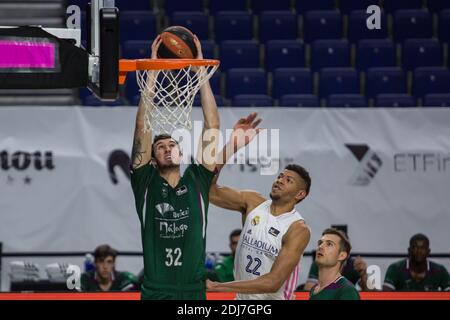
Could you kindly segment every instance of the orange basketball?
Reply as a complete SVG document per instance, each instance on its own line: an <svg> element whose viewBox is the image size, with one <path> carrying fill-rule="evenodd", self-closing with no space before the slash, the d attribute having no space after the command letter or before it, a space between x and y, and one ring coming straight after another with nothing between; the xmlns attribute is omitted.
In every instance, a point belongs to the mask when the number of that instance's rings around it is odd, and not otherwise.
<svg viewBox="0 0 450 320"><path fill-rule="evenodd" d="M158 50L158 58L175 59L193 59L197 57L197 49L194 40L194 36L192 32L186 28L179 26L171 26L162 31L161 36L162 42Z"/></svg>

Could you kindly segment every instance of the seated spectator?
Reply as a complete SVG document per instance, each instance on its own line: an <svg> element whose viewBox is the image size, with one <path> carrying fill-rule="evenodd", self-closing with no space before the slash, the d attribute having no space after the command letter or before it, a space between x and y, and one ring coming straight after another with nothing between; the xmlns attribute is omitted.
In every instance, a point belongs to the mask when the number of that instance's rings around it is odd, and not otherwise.
<svg viewBox="0 0 450 320"><path fill-rule="evenodd" d="M450 291L450 279L449 274L444 266L428 260L430 253L429 238L422 234L415 234L410 240L408 251L408 258L402 260L392 264L388 268L383 286L383 291Z"/></svg>
<svg viewBox="0 0 450 320"><path fill-rule="evenodd" d="M115 262L117 255L117 251L112 248L108 245L99 245L94 252L94 256L95 270L86 272L81 275L81 291L89 292L108 291L124 291L137 290L138 281L134 275L128 272L120 272L115 270Z"/></svg>
<svg viewBox="0 0 450 320"><path fill-rule="evenodd" d="M225 282L234 281L234 276L233 272L234 266L234 259L236 250L240 237L241 229L236 229L230 233L229 238L229 246L231 250L231 254L223 259L217 261L214 267L214 271L215 277L210 277L212 281Z"/></svg>

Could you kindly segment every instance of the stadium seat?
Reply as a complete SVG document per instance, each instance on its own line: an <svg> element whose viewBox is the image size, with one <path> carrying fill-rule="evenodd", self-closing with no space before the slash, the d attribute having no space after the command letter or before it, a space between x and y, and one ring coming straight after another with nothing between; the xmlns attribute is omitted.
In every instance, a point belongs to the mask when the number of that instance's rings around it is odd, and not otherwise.
<svg viewBox="0 0 450 320"><path fill-rule="evenodd" d="M122 44L124 41L131 40L153 39L157 36L156 29L156 22L154 14L150 12L134 11L127 11L121 13L120 27L120 37Z"/></svg>
<svg viewBox="0 0 450 320"><path fill-rule="evenodd" d="M290 95L285 95L281 97L279 105L281 106L290 107L320 107L320 102L317 96L310 94L288 94Z"/></svg>
<svg viewBox="0 0 450 320"><path fill-rule="evenodd" d="M335 8L335 1L333 0L313 0L315 1L307 0L296 0L296 3L295 8L297 13L300 14L304 14L304 13L309 11L326 10L334 10Z"/></svg>
<svg viewBox="0 0 450 320"><path fill-rule="evenodd" d="M296 68L300 67L304 67L305 63L304 45L302 41L298 40L272 40L267 42L265 47L266 51L266 70L272 71L276 68L289 67Z"/></svg>
<svg viewBox="0 0 450 320"><path fill-rule="evenodd" d="M187 28L193 32L199 39L204 40L209 38L209 28L208 24L209 24L208 16L203 13L204 12L198 11L178 11L173 13L170 20L172 25L178 25Z"/></svg>
<svg viewBox="0 0 450 320"><path fill-rule="evenodd" d="M399 10L395 12L394 25L394 40L398 42L403 41L408 38L432 38L432 21L430 13L426 10Z"/></svg>
<svg viewBox="0 0 450 320"><path fill-rule="evenodd" d="M375 105L375 107L416 107L417 105L414 98L411 96L407 94L380 94L376 96Z"/></svg>
<svg viewBox="0 0 450 320"><path fill-rule="evenodd" d="M450 9L450 1L446 0L427 0L427 6L430 11L430 12L437 13L442 12L440 11L445 10Z"/></svg>
<svg viewBox="0 0 450 320"><path fill-rule="evenodd" d="M136 10L145 11L151 11L152 9L153 1L147 0L134 1L124 0L115 0L115 4L116 6L121 12L126 11L138 11ZM86 1L89 2L90 0Z"/></svg>
<svg viewBox="0 0 450 320"><path fill-rule="evenodd" d="M383 39L388 37L388 29L387 18L384 12L381 13L381 29L374 29L372 30L367 28L366 21L369 16L364 9L351 12L349 17L348 38L351 43L356 43L362 39Z"/></svg>
<svg viewBox="0 0 450 320"><path fill-rule="evenodd" d="M209 0L209 10L210 14L214 15L222 11L246 11L247 9L247 5L246 1L238 0L229 0L225 1L221 0Z"/></svg>
<svg viewBox="0 0 450 320"><path fill-rule="evenodd" d="M210 59L214 59L215 57L215 44L213 40L202 40L201 43L203 55L204 58Z"/></svg>
<svg viewBox="0 0 450 320"><path fill-rule="evenodd" d="M404 42L402 56L403 56L402 63L404 69L408 70L412 70L417 67L434 66L442 66L443 64L442 48L438 40L434 39L408 39Z"/></svg>
<svg viewBox="0 0 450 320"><path fill-rule="evenodd" d="M367 40L362 40L358 42L356 60L357 69L363 71L369 68L374 67L391 67L396 65L396 51L394 43L389 39L369 39Z"/></svg>
<svg viewBox="0 0 450 320"><path fill-rule="evenodd" d="M365 10L371 5L379 5L379 0L342 0L344 1L340 1L340 9L343 14L348 14L352 11L357 10Z"/></svg>
<svg viewBox="0 0 450 320"><path fill-rule="evenodd" d="M325 68L320 71L320 75L319 94L321 98L326 98L332 94L360 94L359 85L359 78L357 73L355 69L351 68Z"/></svg>
<svg viewBox="0 0 450 320"><path fill-rule="evenodd" d="M419 67L421 68L416 68L414 72L413 91L414 96L420 98L424 97L426 94L439 93L450 93L450 72L447 68L441 67Z"/></svg>
<svg viewBox="0 0 450 320"><path fill-rule="evenodd" d="M215 94L214 93L215 102L216 100L216 105L220 107L221 106L226 106L225 100L222 96ZM193 107L201 107L201 97L199 92L194 98Z"/></svg>
<svg viewBox="0 0 450 320"><path fill-rule="evenodd" d="M334 10L332 11L311 11L307 12L304 16L303 30L304 34L304 41L308 43L318 39L338 39L342 38L343 33L343 29L342 18L338 10Z"/></svg>
<svg viewBox="0 0 450 320"><path fill-rule="evenodd" d="M228 70L227 77L226 86L227 90L227 97L231 98L239 94L267 94L267 84L266 73L263 69L259 68L237 68Z"/></svg>
<svg viewBox="0 0 450 320"><path fill-rule="evenodd" d="M376 95L385 93L390 94L407 93L406 80L404 71L400 68L396 67L378 67L368 69L367 73L366 88L366 95L370 98L374 98Z"/></svg>
<svg viewBox="0 0 450 320"><path fill-rule="evenodd" d="M149 58L151 55L151 48L152 40L129 40L131 41L126 41L123 46L123 55L122 53L123 58L130 59L140 59Z"/></svg>
<svg viewBox="0 0 450 320"><path fill-rule="evenodd" d="M421 0L384 0L383 5L383 9L388 13L393 13L397 11L397 10L412 9L422 9L423 5L423 1Z"/></svg>
<svg viewBox="0 0 450 320"><path fill-rule="evenodd" d="M228 12L218 12L215 18L215 26L214 30L216 43L219 43L224 40L249 40L253 38L253 19L251 14L247 12L243 11L232 11Z"/></svg>
<svg viewBox="0 0 450 320"><path fill-rule="evenodd" d="M251 3L251 8L254 13L260 13L266 11L284 11L291 10L291 1L289 0L252 0Z"/></svg>
<svg viewBox="0 0 450 320"><path fill-rule="evenodd" d="M311 66L314 71L317 71L322 68L331 67L345 67L350 66L350 53L349 44L347 40L317 40L313 42L311 56Z"/></svg>
<svg viewBox="0 0 450 320"><path fill-rule="evenodd" d="M294 39L298 39L298 29L297 16L290 11L265 11L260 14L259 21L259 40L264 43L269 40Z"/></svg>
<svg viewBox="0 0 450 320"><path fill-rule="evenodd" d="M232 106L239 107L270 107L274 105L273 99L270 96L262 94L240 94L242 95L237 95L233 97Z"/></svg>
<svg viewBox="0 0 450 320"><path fill-rule="evenodd" d="M439 21L439 37L440 41L448 43L450 43L450 10L444 10L440 12Z"/></svg>
<svg viewBox="0 0 450 320"><path fill-rule="evenodd" d="M178 11L203 11L203 0L165 0L165 11L166 15L170 15L175 12Z"/></svg>
<svg viewBox="0 0 450 320"><path fill-rule="evenodd" d="M311 72L309 69L303 68L280 68L275 70L273 76L273 92L272 96L277 99L284 95L291 94L313 94L313 82Z"/></svg>
<svg viewBox="0 0 450 320"><path fill-rule="evenodd" d="M128 72L127 75L125 85L125 97L131 102L133 101L134 97L140 95L139 87L137 81L135 72Z"/></svg>
<svg viewBox="0 0 450 320"><path fill-rule="evenodd" d="M327 106L327 107L332 108L362 108L367 107L367 102L366 97L360 94L333 94L328 97Z"/></svg>
<svg viewBox="0 0 450 320"><path fill-rule="evenodd" d="M450 94L428 94L424 96L423 106L426 107L450 107Z"/></svg>
<svg viewBox="0 0 450 320"><path fill-rule="evenodd" d="M227 70L231 68L249 68L260 67L260 54L259 45L257 41L253 40L230 40L221 42L220 51L220 57L221 63L220 68L223 70Z"/></svg>

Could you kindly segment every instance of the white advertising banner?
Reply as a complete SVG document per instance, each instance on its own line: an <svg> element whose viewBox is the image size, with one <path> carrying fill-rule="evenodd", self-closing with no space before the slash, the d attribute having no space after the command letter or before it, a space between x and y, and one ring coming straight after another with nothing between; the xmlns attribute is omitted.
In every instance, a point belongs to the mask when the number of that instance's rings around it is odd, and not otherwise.
<svg viewBox="0 0 450 320"><path fill-rule="evenodd" d="M312 179L311 195L297 206L311 228L312 238L307 250L313 249L322 230L333 224L346 224L355 251L374 252L406 252L409 239L413 234L421 232L430 237L432 252L449 252L450 245L450 109L301 109L276 108L220 108L221 126L224 133L241 117L255 110L263 120L262 127L268 129L248 149L247 163L228 165L222 172L219 182L240 189L254 189L267 196L277 174L263 174L260 164L266 165L270 159L277 170L290 163L299 163L310 171ZM136 108L77 108L1 107L0 112L0 237L4 252L19 251L90 251L103 242L123 251L141 251L140 230L127 170L132 143ZM211 205L207 235L207 251L228 251L228 234L241 223L240 214L226 211ZM202 114L200 108L193 108L193 120L201 120ZM264 147L264 134L270 144ZM250 150L257 150L256 159Z"/></svg>

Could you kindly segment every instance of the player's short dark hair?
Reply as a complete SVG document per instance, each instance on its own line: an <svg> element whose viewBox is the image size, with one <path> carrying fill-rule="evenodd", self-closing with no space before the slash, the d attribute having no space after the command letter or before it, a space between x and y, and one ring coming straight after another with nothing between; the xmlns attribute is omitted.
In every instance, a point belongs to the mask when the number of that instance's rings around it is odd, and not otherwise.
<svg viewBox="0 0 450 320"><path fill-rule="evenodd" d="M333 228L328 228L323 231L322 236L328 234L332 234L337 236L341 239L339 244L341 253L343 251L347 253L347 259L350 255L351 249L352 247L350 242L348 238L343 231Z"/></svg>
<svg viewBox="0 0 450 320"><path fill-rule="evenodd" d="M241 229L236 229L232 231L229 236L230 239L236 236L240 236L240 235L242 231Z"/></svg>
<svg viewBox="0 0 450 320"><path fill-rule="evenodd" d="M158 141L168 139L172 139L178 146L178 141L174 139L171 135L167 134L160 134L155 136L152 145L152 152L151 156L154 158L155 157L155 153L154 148L155 145Z"/></svg>
<svg viewBox="0 0 450 320"><path fill-rule="evenodd" d="M308 195L310 191L311 183L311 178L308 171L303 167L299 165L295 164L290 164L285 167L285 170L290 170L295 172L301 177L305 184L305 187L306 195ZM302 200L298 201L299 202Z"/></svg>
<svg viewBox="0 0 450 320"><path fill-rule="evenodd" d="M109 246L109 245L106 244L98 246L95 250L94 253L95 262L96 261L107 258L107 257L112 256L114 261L118 253L115 249L114 249Z"/></svg>
<svg viewBox="0 0 450 320"><path fill-rule="evenodd" d="M409 242L410 247L412 247L416 241L423 241L425 242L427 247L429 247L429 239L426 235L419 233L420 234L416 234L410 238L410 244Z"/></svg>

